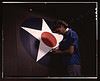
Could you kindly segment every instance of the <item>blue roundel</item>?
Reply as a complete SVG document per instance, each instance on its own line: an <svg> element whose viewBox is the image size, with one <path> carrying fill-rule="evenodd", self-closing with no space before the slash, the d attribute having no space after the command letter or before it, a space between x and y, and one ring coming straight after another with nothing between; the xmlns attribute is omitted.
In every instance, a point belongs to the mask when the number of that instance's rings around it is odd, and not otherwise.
<svg viewBox="0 0 100 81"><path fill-rule="evenodd" d="M36 61L37 56L39 48L40 41L33 36L31 34L24 30L20 27L20 34L22 43L25 49L30 56ZM42 18L30 18L32 19L28 19L23 22L21 26L34 29L39 30L43 29L42 28ZM38 63L43 65L48 66L50 65L51 55L49 51L45 56L38 61ZM52 23L46 20L45 20L49 27L52 27Z"/></svg>

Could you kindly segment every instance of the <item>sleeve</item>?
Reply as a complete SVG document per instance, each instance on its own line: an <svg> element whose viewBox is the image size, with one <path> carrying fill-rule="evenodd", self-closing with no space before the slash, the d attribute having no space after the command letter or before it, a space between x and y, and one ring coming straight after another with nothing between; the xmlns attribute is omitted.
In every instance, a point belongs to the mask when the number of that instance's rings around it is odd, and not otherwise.
<svg viewBox="0 0 100 81"><path fill-rule="evenodd" d="M77 46L78 44L78 37L76 33L76 32L73 31L70 35L69 40L69 46Z"/></svg>

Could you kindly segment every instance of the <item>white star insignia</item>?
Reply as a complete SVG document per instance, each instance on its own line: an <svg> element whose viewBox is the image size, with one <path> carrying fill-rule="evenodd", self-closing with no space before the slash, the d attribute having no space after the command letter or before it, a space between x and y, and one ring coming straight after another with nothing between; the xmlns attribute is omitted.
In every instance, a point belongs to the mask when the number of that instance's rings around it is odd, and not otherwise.
<svg viewBox="0 0 100 81"><path fill-rule="evenodd" d="M24 27L20 27L22 28L28 32L33 36L39 40L40 42L38 53L37 57L36 62L38 61L44 56L52 49L58 47L59 43L63 38L63 36L52 32L51 30L44 20L43 18L42 21L42 30L38 30L30 28Z"/></svg>

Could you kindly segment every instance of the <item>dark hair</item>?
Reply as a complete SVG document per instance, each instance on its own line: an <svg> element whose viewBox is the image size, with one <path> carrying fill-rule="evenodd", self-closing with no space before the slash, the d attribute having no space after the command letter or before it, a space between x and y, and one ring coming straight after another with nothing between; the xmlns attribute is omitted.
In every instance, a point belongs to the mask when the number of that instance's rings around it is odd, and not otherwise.
<svg viewBox="0 0 100 81"><path fill-rule="evenodd" d="M56 29L57 28L61 28L59 27L64 26L65 29L66 27L67 29L68 25L65 21L61 20L56 20L53 25L52 27L52 31L55 31Z"/></svg>

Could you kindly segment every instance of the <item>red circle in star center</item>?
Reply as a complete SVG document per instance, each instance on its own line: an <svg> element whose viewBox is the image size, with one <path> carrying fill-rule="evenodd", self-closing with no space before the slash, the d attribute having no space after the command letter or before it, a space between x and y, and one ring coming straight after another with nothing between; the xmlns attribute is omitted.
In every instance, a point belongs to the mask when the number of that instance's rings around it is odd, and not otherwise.
<svg viewBox="0 0 100 81"><path fill-rule="evenodd" d="M44 32L41 34L41 38L43 42L43 43L50 47L55 47L57 43L57 41L55 37L53 37L55 36L48 32Z"/></svg>

